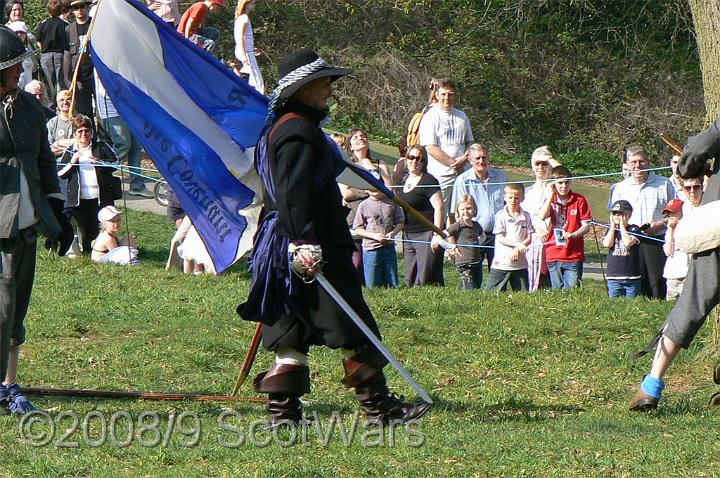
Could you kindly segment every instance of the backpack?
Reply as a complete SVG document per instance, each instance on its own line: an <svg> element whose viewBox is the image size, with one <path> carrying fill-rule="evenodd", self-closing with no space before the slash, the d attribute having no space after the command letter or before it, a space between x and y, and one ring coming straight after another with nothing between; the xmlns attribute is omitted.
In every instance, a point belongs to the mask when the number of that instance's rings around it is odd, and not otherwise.
<svg viewBox="0 0 720 478"><path fill-rule="evenodd" d="M414 145L419 144L419 129L421 121L428 107L424 107L422 111L414 114L409 123L407 133L407 146L409 147Z"/></svg>

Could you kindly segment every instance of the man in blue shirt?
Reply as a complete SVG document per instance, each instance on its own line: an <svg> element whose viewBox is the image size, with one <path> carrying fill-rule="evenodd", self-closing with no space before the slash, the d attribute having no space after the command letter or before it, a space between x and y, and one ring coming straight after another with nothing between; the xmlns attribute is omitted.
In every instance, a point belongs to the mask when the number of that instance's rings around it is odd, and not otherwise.
<svg viewBox="0 0 720 478"><path fill-rule="evenodd" d="M479 223L487 236L481 252L481 265L483 260L487 259L487 266L489 271L494 255L494 236L492 232L494 228L494 221L496 213L504 207L503 191L508 179L506 175L502 170L488 167L489 155L487 147L480 143L473 143L467 150L467 154L472 167L457 177L454 184L450 211L448 211L449 222L453 223L456 206L462 196L468 193L475 199L477 206L475 221Z"/></svg>

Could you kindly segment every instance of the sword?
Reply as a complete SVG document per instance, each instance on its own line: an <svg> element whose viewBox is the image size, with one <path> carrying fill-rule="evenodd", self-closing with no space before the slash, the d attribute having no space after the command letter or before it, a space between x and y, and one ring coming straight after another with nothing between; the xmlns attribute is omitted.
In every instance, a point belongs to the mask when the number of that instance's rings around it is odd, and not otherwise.
<svg viewBox="0 0 720 478"><path fill-rule="evenodd" d="M433 404L432 400L422 387L415 381L393 355L384 345L357 314L352 308L330 283L321 272L317 272L315 276L316 280L323 288L335 301L340 307L371 342L375 347L392 365L411 386L426 403Z"/></svg>

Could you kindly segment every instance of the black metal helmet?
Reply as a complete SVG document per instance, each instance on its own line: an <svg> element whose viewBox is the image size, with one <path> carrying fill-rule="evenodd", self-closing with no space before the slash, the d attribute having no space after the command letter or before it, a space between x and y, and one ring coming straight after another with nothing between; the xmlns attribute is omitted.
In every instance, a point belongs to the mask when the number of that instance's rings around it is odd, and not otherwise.
<svg viewBox="0 0 720 478"><path fill-rule="evenodd" d="M17 34L5 26L0 26L0 71L23 61L33 54L32 51L28 51L22 43Z"/></svg>

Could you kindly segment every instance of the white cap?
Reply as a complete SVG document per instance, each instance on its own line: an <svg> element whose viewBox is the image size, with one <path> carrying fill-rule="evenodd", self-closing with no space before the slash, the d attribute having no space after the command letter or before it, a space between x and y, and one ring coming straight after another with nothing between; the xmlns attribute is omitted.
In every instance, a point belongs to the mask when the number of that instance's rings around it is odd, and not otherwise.
<svg viewBox="0 0 720 478"><path fill-rule="evenodd" d="M536 161L544 161L548 162L552 167L552 163L556 161L549 147L547 146L541 146L534 150L531 156L531 167L534 166Z"/></svg>
<svg viewBox="0 0 720 478"><path fill-rule="evenodd" d="M30 31L29 30L25 22L23 21L14 21L13 22L9 22L6 26L11 29L14 33L22 32L26 34Z"/></svg>
<svg viewBox="0 0 720 478"><path fill-rule="evenodd" d="M98 216L98 221L103 222L111 221L122 214L113 206L105 206L99 211Z"/></svg>

